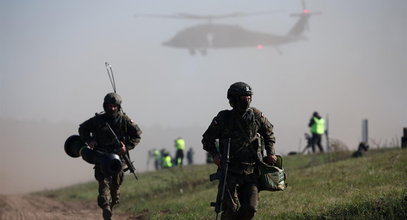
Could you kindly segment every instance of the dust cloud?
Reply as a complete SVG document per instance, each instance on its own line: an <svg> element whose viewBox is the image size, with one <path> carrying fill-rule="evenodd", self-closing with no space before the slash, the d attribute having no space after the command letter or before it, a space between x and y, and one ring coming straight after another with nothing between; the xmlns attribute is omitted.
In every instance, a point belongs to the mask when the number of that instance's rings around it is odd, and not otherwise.
<svg viewBox="0 0 407 220"><path fill-rule="evenodd" d="M181 31L208 21L139 17L135 14L173 15L181 12L199 15L219 15L237 12L280 11L279 13L213 20L213 24L233 25L253 32L285 36L299 18L289 14L302 12L301 0L269 0L247 1L239 0L175 1L125 1L120 3L109 1L28 1L23 4L7 0L0 3L1 48L0 59L0 168L0 194L14 194L59 187L85 181L93 181L93 167L80 159L68 157L63 150L63 143L68 136L76 134L79 124L102 110L102 101L105 94L112 91L104 65L106 61L112 65L116 80L117 92L122 96L124 111L139 124L143 131L141 144L130 153L139 172L152 170L152 162L147 160L148 151L154 148L165 148L174 153L173 140L180 136L186 139L187 147L194 147L197 164L205 162L205 153L200 145L201 136L214 116L221 110L230 108L226 98L226 90L233 82L244 81L253 87L253 106L261 110L274 126L277 153L286 154L291 151L301 151L305 144L304 133L308 132L307 122L315 110L329 120L330 137L340 140L354 150L361 139L361 123L363 119L369 119L369 134L371 147L397 144L407 123L405 98L407 77L407 45L405 41L407 33L407 1L395 0L384 1L380 0L343 1L333 0L307 0L307 9L321 14L311 14L306 31L298 41L278 46L231 48L208 48L205 54L191 55L187 48L172 48L161 45Z"/></svg>

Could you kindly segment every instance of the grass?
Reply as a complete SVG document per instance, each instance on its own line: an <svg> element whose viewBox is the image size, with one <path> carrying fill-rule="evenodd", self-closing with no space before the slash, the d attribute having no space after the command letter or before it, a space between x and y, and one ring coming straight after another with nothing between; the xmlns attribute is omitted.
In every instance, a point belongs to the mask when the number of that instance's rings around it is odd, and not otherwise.
<svg viewBox="0 0 407 220"><path fill-rule="evenodd" d="M287 173L288 188L282 192L272 192L264 191L260 192L260 203L255 219L407 219L407 150L394 148L390 149L371 150L362 158L351 158L351 152L345 152L329 154L299 155L284 157L284 166ZM125 181L121 188L121 203L119 210L130 213L135 217L144 217L148 219L213 219L215 215L213 208L208 205L216 198L216 183L209 182L208 175L216 170L215 165L196 165L139 174L139 181L135 180L133 176L126 176ZM70 187L37 193L44 195L61 199L84 200L89 200L96 203L97 189L97 183L95 182L76 185Z"/></svg>

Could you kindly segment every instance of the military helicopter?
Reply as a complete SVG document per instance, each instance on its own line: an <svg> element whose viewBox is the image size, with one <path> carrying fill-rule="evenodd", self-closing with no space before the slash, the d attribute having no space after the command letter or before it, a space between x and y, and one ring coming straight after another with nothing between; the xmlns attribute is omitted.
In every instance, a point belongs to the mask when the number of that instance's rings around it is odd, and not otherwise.
<svg viewBox="0 0 407 220"><path fill-rule="evenodd" d="M275 13L272 11L268 11L249 13L243 13L239 12L223 15L196 15L185 13L181 13L173 15L157 15L145 14L140 16L148 16L168 18L206 20L208 22L205 23L186 28L178 32L170 39L162 43L165 46L177 48L184 48L188 50L191 55L195 55L199 51L202 55L206 55L208 49L236 48L251 47L260 49L266 46L271 46L275 47L278 53L282 54L281 50L277 47L280 45L298 41L304 39L302 34L306 28L308 30L308 21L312 14L313 15L322 14L319 12L314 12L312 13L306 9L305 1L303 0L302 5L303 9L301 13L295 13L290 16L300 17L297 21L286 35L280 35L251 31L237 25L221 24L216 24L212 23L213 20L234 17L250 16L268 13Z"/></svg>

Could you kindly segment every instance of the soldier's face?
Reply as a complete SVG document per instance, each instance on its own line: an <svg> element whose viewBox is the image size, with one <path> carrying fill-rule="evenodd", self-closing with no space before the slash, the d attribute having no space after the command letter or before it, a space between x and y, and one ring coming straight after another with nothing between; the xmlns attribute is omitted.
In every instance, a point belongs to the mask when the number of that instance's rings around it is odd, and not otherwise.
<svg viewBox="0 0 407 220"><path fill-rule="evenodd" d="M116 116L119 110L119 109L118 105L110 104L106 104L106 110L105 108L106 113L110 114L108 115Z"/></svg>
<svg viewBox="0 0 407 220"><path fill-rule="evenodd" d="M251 96L240 96L240 100L243 102L247 102L250 103L252 98Z"/></svg>
<svg viewBox="0 0 407 220"><path fill-rule="evenodd" d="M107 104L107 107L108 109L113 111L118 109L118 106L113 104Z"/></svg>
<svg viewBox="0 0 407 220"><path fill-rule="evenodd" d="M252 100L252 96L240 96L237 102L237 105L238 109L243 110L247 110L249 107Z"/></svg>

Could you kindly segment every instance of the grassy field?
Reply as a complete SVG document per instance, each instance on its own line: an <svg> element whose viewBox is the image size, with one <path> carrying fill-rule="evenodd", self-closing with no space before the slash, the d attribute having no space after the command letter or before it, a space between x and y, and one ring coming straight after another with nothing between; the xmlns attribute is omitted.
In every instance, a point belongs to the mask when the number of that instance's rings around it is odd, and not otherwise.
<svg viewBox="0 0 407 220"><path fill-rule="evenodd" d="M344 152L328 154L304 155L297 155L284 157L284 165L287 175L288 188L284 191L278 192L272 192L264 191L260 192L260 204L255 219L407 219L407 150L394 148L390 149L371 150L362 158L351 158L351 152ZM209 182L208 175L216 170L215 165L195 165L139 174L139 181L135 180L133 176L127 176L121 188L121 203L118 209L138 217L144 217L148 219L214 219L215 213L213 208L208 205L216 198L216 183ZM88 200L96 203L97 191L97 184L95 180L94 182L76 185L61 189L36 193L61 199L82 200Z"/></svg>

